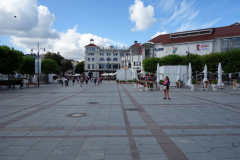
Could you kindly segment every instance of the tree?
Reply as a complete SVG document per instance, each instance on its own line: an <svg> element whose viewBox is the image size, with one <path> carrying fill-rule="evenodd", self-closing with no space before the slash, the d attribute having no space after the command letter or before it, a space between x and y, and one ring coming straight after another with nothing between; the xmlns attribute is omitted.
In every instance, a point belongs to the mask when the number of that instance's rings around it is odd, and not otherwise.
<svg viewBox="0 0 240 160"><path fill-rule="evenodd" d="M203 65L204 67L206 63L208 71L209 72L217 72L218 68L218 64L223 61L223 57L224 57L222 53L209 53L211 54L207 54L202 56Z"/></svg>
<svg viewBox="0 0 240 160"><path fill-rule="evenodd" d="M35 73L35 58L33 57L24 56L23 59L22 64L19 70L20 73L23 74L27 74L34 75Z"/></svg>
<svg viewBox="0 0 240 160"><path fill-rule="evenodd" d="M156 57L152 58L147 58L143 60L143 63L142 61L144 71L149 72L153 72L154 71L155 72L157 67L157 63L159 63L161 61L160 58Z"/></svg>
<svg viewBox="0 0 240 160"><path fill-rule="evenodd" d="M0 46L0 73L3 74L8 74L8 76L18 70L19 70L20 66L21 66L23 53L20 51L14 50L14 48L9 48L8 46L2 45L4 46ZM10 76L8 79L10 80Z"/></svg>
<svg viewBox="0 0 240 160"><path fill-rule="evenodd" d="M62 68L63 74L68 70L72 69L70 70L72 70L73 68L72 64L70 60L67 60L63 62Z"/></svg>
<svg viewBox="0 0 240 160"><path fill-rule="evenodd" d="M44 54L44 59L50 59L56 61L59 67L62 67L62 63L64 59L62 56L55 53L52 53L48 52L45 56Z"/></svg>
<svg viewBox="0 0 240 160"><path fill-rule="evenodd" d="M43 59L42 62L41 66L41 70L45 75L46 73L46 83L50 83L48 81L48 74L55 73L59 72L58 71L58 67L57 69L58 66L56 61L48 59Z"/></svg>
<svg viewBox="0 0 240 160"><path fill-rule="evenodd" d="M76 65L76 67L75 72L77 73L81 73L80 74L84 72L84 67L83 69L84 65L84 61L81 62Z"/></svg>

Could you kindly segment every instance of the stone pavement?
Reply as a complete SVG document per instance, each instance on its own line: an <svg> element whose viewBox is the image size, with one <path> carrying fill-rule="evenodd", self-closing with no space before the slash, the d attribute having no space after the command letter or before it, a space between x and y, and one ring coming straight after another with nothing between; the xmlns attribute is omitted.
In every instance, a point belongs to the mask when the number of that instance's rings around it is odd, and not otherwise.
<svg viewBox="0 0 240 160"><path fill-rule="evenodd" d="M79 87L79 85L62 86L58 84L42 84L40 88L29 88L10 90L0 90L0 160L18 160L98 160L188 160L240 160L240 91L226 90L215 92L210 91L194 92L184 89L174 89L170 88L170 96L173 100L163 100L163 92L156 91L146 92L141 92L133 88L133 84L116 84L112 82L103 81L103 85L97 86L90 84ZM70 113L84 113L87 115L80 117L69 117Z"/></svg>

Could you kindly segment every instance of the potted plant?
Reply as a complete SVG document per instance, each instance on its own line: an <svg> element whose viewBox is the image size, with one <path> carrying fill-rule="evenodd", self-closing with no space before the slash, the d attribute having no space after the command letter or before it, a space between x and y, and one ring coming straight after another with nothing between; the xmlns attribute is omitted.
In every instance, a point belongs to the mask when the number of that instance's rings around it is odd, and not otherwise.
<svg viewBox="0 0 240 160"><path fill-rule="evenodd" d="M127 83L128 84L132 84L132 80L128 80Z"/></svg>
<svg viewBox="0 0 240 160"><path fill-rule="evenodd" d="M122 80L122 84L126 83L125 82L125 80Z"/></svg>
<svg viewBox="0 0 240 160"><path fill-rule="evenodd" d="M192 82L191 91L195 91L196 90L196 86L195 86L197 82L196 80L192 79L191 82Z"/></svg>
<svg viewBox="0 0 240 160"><path fill-rule="evenodd" d="M163 89L163 84L164 86L163 81L164 80L160 80L159 83L160 87L160 91L164 90Z"/></svg>
<svg viewBox="0 0 240 160"><path fill-rule="evenodd" d="M116 83L119 84L119 79L116 79Z"/></svg>
<svg viewBox="0 0 240 160"><path fill-rule="evenodd" d="M137 88L137 80L135 79L133 80L134 86L134 88Z"/></svg>
<svg viewBox="0 0 240 160"><path fill-rule="evenodd" d="M144 83L145 82L141 81L139 87L140 91L144 91Z"/></svg>
<svg viewBox="0 0 240 160"><path fill-rule="evenodd" d="M217 91L218 87L217 86L218 81L216 80L212 80L212 83L213 91Z"/></svg>

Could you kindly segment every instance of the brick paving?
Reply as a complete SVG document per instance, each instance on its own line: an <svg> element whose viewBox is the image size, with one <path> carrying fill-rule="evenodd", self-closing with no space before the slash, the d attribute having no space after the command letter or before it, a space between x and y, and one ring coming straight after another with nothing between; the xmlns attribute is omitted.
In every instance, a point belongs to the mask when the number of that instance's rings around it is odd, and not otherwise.
<svg viewBox="0 0 240 160"><path fill-rule="evenodd" d="M192 92L186 89L180 89L170 88L170 96L172 100L163 100L163 92L156 91L146 92L141 92L134 88L132 84L116 84L113 82L104 81L100 86L94 86L94 84L83 85L83 88L78 85L65 87L58 84L42 84L40 88L29 88L10 90L0 90L0 159L21 160L28 160L41 159L52 160L54 159L61 160L169 160L240 160L240 92L230 89L216 92L210 91L202 91ZM85 113L88 115L81 117L68 117L72 113Z"/></svg>

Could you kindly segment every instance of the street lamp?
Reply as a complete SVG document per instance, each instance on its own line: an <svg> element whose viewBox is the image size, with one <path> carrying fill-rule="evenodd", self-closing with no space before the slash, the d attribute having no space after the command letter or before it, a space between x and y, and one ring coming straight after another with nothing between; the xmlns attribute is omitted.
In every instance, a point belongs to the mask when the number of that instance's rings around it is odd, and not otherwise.
<svg viewBox="0 0 240 160"><path fill-rule="evenodd" d="M229 84L229 50L233 51L232 50L231 48L230 50L230 45L229 41L231 41L231 38L229 38L228 41L228 48L226 48L224 49L228 51L228 71L227 75L228 79L228 86Z"/></svg>
<svg viewBox="0 0 240 160"><path fill-rule="evenodd" d="M98 63L96 61L96 80L97 78L97 65Z"/></svg>
<svg viewBox="0 0 240 160"><path fill-rule="evenodd" d="M189 48L188 46L188 51L186 51L186 53L188 57L188 63L190 63L189 60L189 55L192 53L189 52Z"/></svg>
<svg viewBox="0 0 240 160"><path fill-rule="evenodd" d="M39 54L40 50L44 49L43 50L45 53L45 48L44 48L39 49L39 42L38 44L38 49L32 48L31 51L32 53L34 49L35 50L37 51L38 59L38 88L39 86ZM47 76L46 78L48 78Z"/></svg>
<svg viewBox="0 0 240 160"><path fill-rule="evenodd" d="M110 61L109 56L109 52L108 55L108 83L109 81L109 59Z"/></svg>

